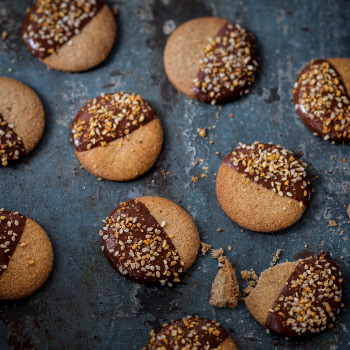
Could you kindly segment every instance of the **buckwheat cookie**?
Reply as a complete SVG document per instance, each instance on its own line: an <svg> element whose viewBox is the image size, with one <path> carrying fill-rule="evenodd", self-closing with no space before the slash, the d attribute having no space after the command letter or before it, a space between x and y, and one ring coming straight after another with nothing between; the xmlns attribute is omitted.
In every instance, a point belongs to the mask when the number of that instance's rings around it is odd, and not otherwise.
<svg viewBox="0 0 350 350"><path fill-rule="evenodd" d="M107 179L117 181L125 181L133 179L147 172L155 163L160 153L163 141L163 129L154 109L139 95L122 92L111 94L103 94L89 101L76 115L71 127L73 145L77 156L83 166L94 175Z"/></svg>
<svg viewBox="0 0 350 350"><path fill-rule="evenodd" d="M143 283L159 282L162 284L180 281L179 276L188 270L196 260L200 244L198 231L194 222L188 213L176 204L166 199L158 197L141 197L120 204L106 219L104 228L100 232L102 249L111 264L119 273L136 282Z"/></svg>
<svg viewBox="0 0 350 350"><path fill-rule="evenodd" d="M14 79L4 77L0 77L0 161L3 166L7 166L9 161L20 159L31 152L38 144L42 136L45 125L45 116L43 107L39 98L31 88L24 84Z"/></svg>
<svg viewBox="0 0 350 350"><path fill-rule="evenodd" d="M226 156L218 172L216 182L216 192L218 201L225 213L237 224L249 230L260 232L274 232L290 226L297 222L305 211L310 199L312 190L310 182L306 172L306 164L297 158L289 151L278 145L255 142L247 145L240 142L240 146Z"/></svg>
<svg viewBox="0 0 350 350"><path fill-rule="evenodd" d="M29 51L42 62L49 67L59 70L71 72L84 71L96 66L106 59L110 52L115 41L116 33L116 24L113 14L103 0L37 0L29 10L25 19L22 30L22 35Z"/></svg>
<svg viewBox="0 0 350 350"><path fill-rule="evenodd" d="M343 293L342 276L338 266L331 258L329 253L322 252L321 254L293 262L282 263L268 269L262 273L256 286L245 300L248 310L259 323L272 332L285 337L291 338L319 332L334 326L335 316L340 310Z"/></svg>
<svg viewBox="0 0 350 350"><path fill-rule="evenodd" d="M294 85L293 92L293 100L295 104L295 109L303 122L314 134L319 136L326 140L336 141L350 144L350 58L330 58L328 59L312 60L300 73L298 78Z"/></svg>
<svg viewBox="0 0 350 350"><path fill-rule="evenodd" d="M51 243L49 238L43 229L34 221L17 212L5 211L1 208L0 213L0 299L5 300L13 300L25 297L35 292L38 288L42 286L49 276L52 270L54 256Z"/></svg>
<svg viewBox="0 0 350 350"><path fill-rule="evenodd" d="M181 349L201 349L234 350L238 349L235 344L226 331L220 324L215 321L210 320L196 316L187 316L164 325L159 331L152 330L150 334L151 338L147 346L142 349L145 350Z"/></svg>
<svg viewBox="0 0 350 350"><path fill-rule="evenodd" d="M228 102L247 92L254 81L258 65L258 61L255 42L253 36L247 32L239 25L220 18L212 17L205 17L188 21L175 30L168 40L164 52L164 66L168 78L177 90L196 100L213 104Z"/></svg>

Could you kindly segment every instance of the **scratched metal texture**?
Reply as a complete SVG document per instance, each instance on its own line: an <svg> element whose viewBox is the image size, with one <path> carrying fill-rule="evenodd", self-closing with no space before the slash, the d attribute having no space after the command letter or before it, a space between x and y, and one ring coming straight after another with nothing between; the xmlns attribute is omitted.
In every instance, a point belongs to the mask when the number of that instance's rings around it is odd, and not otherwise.
<svg viewBox="0 0 350 350"><path fill-rule="evenodd" d="M148 341L151 327L159 328L164 322L190 314L197 314L221 322L239 347L245 349L350 349L349 320L349 294L345 293L345 305L333 329L310 339L291 341L267 334L248 312L242 301L236 309L214 309L208 303L211 284L217 270L217 262L208 255L199 257L181 283L172 288L140 285L125 279L114 271L101 251L98 232L103 225L101 221L122 201L144 195L163 196L179 204L192 215L199 229L201 240L217 248L222 247L237 271L253 268L258 274L270 266L274 251L282 249L280 261L290 260L304 249L316 251L329 250L344 273L346 291L350 290L349 241L349 227L346 209L350 201L350 154L348 145L333 145L312 135L295 114L291 98L292 85L300 69L312 58L350 56L350 1L211 0L206 1L136 0L106 1L119 9L117 42L110 57L102 65L85 73L71 74L50 70L30 55L21 39L20 28L30 0L0 0L0 30L9 32L8 38L0 41L0 74L18 79L32 87L43 101L47 122L43 139L35 151L25 159L0 170L0 207L19 211L37 221L49 233L55 252L54 271L45 285L31 297L17 302L0 302L0 349L141 349ZM309 207L302 220L291 228L275 234L261 234L243 230L228 219L218 205L215 194L215 176L224 156L241 141L248 143L256 140L278 143L292 150L310 165L308 169L315 192ZM220 16L236 22L253 32L258 43L262 71L248 96L222 107L206 105L189 99L176 91L167 80L162 63L162 51L171 30L188 20L199 16ZM125 183L100 181L80 167L70 142L69 126L76 112L90 99L103 92L113 92L125 90L139 93L156 108L165 132L163 151L154 168L141 178ZM200 138L196 132L199 127L211 127L206 138ZM338 227L329 227L330 218L338 223ZM200 158L204 161L195 167L192 162ZM191 176L200 176L197 183L191 182ZM245 282L239 279L241 290L245 288ZM163 169L169 173L165 178L161 173ZM201 173L207 173L207 178L200 178Z"/></svg>

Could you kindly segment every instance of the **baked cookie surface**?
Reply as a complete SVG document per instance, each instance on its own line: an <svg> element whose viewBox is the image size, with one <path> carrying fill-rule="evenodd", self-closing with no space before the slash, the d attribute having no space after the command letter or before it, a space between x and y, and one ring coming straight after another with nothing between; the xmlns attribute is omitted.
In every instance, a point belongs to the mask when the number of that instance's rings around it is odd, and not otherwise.
<svg viewBox="0 0 350 350"><path fill-rule="evenodd" d="M120 92L113 94L103 94L88 102L76 115L71 127L73 147L78 158L83 166L94 175L107 179L117 181L125 181L133 179L147 172L155 163L160 153L163 141L163 131L159 120L154 109L139 95Z"/></svg>
<svg viewBox="0 0 350 350"><path fill-rule="evenodd" d="M42 136L45 125L45 116L43 107L39 98L31 88L24 84L16 80L5 77L0 77L0 161L3 166L8 165L9 161L20 159L31 152L38 144Z"/></svg>
<svg viewBox="0 0 350 350"><path fill-rule="evenodd" d="M240 25L215 17L205 17L188 21L175 30L168 40L164 52L164 65L167 76L176 89L190 97L211 104L228 102L247 92L254 81L258 65L258 60L253 36L245 31Z"/></svg>
<svg viewBox="0 0 350 350"><path fill-rule="evenodd" d="M194 222L187 212L176 204L166 199L158 197L141 197L120 204L106 219L105 226L100 232L102 249L111 264L117 272L134 281L141 283L148 283L159 282L164 285L167 281L180 282L179 276L188 270L196 259L199 248L199 234Z"/></svg>
<svg viewBox="0 0 350 350"><path fill-rule="evenodd" d="M293 99L296 111L305 125L315 134L327 140L346 143L350 143L350 59L346 58L329 58L331 59L313 60L301 71L293 89Z"/></svg>
<svg viewBox="0 0 350 350"><path fill-rule="evenodd" d="M245 300L247 308L256 320L269 330L281 336L290 338L317 333L334 326L335 315L339 313L343 294L342 277L339 267L331 258L329 253L322 252L321 254L294 262L281 263L263 272L260 277L257 285Z"/></svg>
<svg viewBox="0 0 350 350"><path fill-rule="evenodd" d="M266 144L255 142L251 144L242 144L226 156L217 174L216 187L217 199L222 208L231 219L242 227L259 232L274 232L290 226L297 222L305 211L311 197L312 188L306 172L306 164L299 160L289 151L278 145Z"/></svg>
<svg viewBox="0 0 350 350"><path fill-rule="evenodd" d="M23 25L22 31L22 35L29 51L36 57L48 66L54 69L73 72L87 70L99 64L106 59L112 49L116 35L116 26L113 14L103 0L89 0L85 1L75 0L37 0L28 12Z"/></svg>
<svg viewBox="0 0 350 350"><path fill-rule="evenodd" d="M28 296L36 291L48 278L52 270L54 256L50 239L42 228L32 220L17 212L13 212L0 210L0 299L7 300L14 300Z"/></svg>
<svg viewBox="0 0 350 350"><path fill-rule="evenodd" d="M152 330L150 334L151 335L151 339L148 345L142 349L145 350L176 349L205 349L236 350L237 348L235 344L226 331L220 324L215 321L210 320L196 316L188 316L164 325L161 330L157 331Z"/></svg>

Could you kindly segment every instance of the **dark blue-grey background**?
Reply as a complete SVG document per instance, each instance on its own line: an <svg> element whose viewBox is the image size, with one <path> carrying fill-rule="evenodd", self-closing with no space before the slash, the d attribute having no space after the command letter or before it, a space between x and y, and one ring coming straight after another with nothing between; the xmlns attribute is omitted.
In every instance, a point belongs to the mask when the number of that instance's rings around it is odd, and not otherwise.
<svg viewBox="0 0 350 350"><path fill-rule="evenodd" d="M199 257L182 282L174 288L145 287L124 279L111 268L100 250L98 231L103 225L101 220L113 210L120 201L143 195L160 195L175 201L191 214L199 228L201 240L224 249L237 271L253 268L258 274L268 267L276 250L283 249L280 261L291 260L296 253L304 249L330 250L344 273L346 290L350 288L349 245L349 227L346 209L350 201L350 146L329 143L313 136L297 117L291 99L292 85L300 69L312 58L350 57L350 1L274 1L124 0L107 2L119 9L117 42L107 62L89 72L72 74L49 70L27 52L20 35L20 29L29 0L0 0L0 31L8 31L9 38L0 41L0 74L18 79L32 87L44 102L47 124L43 138L37 149L25 159L0 170L0 207L19 211L37 221L49 233L55 252L54 270L47 283L33 296L19 302L0 302L0 348L81 349L139 349L147 343L150 328L191 313L220 321L241 349L348 349L350 345L349 322L349 295L345 296L345 305L333 329L309 340L292 342L267 334L248 312L242 301L236 309L213 309L208 303L211 284L217 269L217 262L208 255ZM311 165L308 169L315 191L309 208L300 222L291 228L277 234L260 234L242 230L225 216L217 202L215 194L215 175L225 154L241 141L247 143L257 141L279 143L295 152ZM257 39L262 69L255 85L247 96L222 108L193 101L178 93L167 80L162 63L162 54L170 29L192 18L212 15L229 19L252 31ZM113 92L120 90L138 92L155 106L165 131L163 151L154 168L144 176L128 183L100 182L80 166L69 140L69 126L76 112L90 99L103 92ZM197 127L211 127L206 138L199 138ZM199 176L204 172L209 175L192 184L190 176ZM329 227L330 218L338 223L337 227ZM163 169L170 174L164 178L160 173ZM195 167L193 160L205 160ZM242 289L246 283L239 279ZM228 116L233 111L234 119Z"/></svg>

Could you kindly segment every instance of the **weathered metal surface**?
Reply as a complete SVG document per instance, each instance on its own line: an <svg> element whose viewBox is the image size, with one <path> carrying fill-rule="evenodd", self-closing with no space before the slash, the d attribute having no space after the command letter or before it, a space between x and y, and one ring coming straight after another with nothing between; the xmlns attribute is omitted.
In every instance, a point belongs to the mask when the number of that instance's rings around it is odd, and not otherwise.
<svg viewBox="0 0 350 350"><path fill-rule="evenodd" d="M276 250L282 248L281 261L292 260L294 255L305 248L313 250L329 250L344 272L346 292L350 289L349 242L349 227L346 208L349 203L350 183L349 161L344 163L342 158L350 158L349 146L332 144L313 136L296 115L291 100L291 89L298 72L311 58L350 56L350 1L244 1L124 0L107 2L119 8L117 44L106 63L90 71L78 74L49 71L28 53L20 35L21 24L30 0L2 0L0 4L0 30L9 32L8 39L0 41L0 74L21 80L34 88L44 103L47 119L45 134L39 146L30 156L0 171L0 206L10 210L17 210L39 222L51 237L56 255L54 270L47 283L34 295L19 302L0 302L0 348L79 349L139 349L147 343L150 329L187 314L197 314L220 321L241 349L345 349L350 347L349 322L349 293L345 297L345 305L334 328L312 339L288 341L269 334L251 317L242 301L236 309L213 309L208 303L210 288L218 263L208 255L200 257L180 284L173 288L145 287L124 279L113 270L100 250L98 231L102 226L101 220L113 210L120 201L143 195L159 195L173 200L192 214L198 226L202 241L212 244L216 248L223 247L237 271L253 268L258 274L268 267ZM215 175L225 154L240 142L256 141L279 143L300 155L308 164L315 191L309 208L301 221L291 228L277 234L259 234L243 230L228 219L218 205L215 194ZM212 15L223 17L241 24L256 35L261 61L261 72L250 94L235 102L219 108L195 102L176 92L166 78L162 63L162 52L170 30L191 18ZM120 90L135 91L150 101L156 108L165 130L164 147L156 166L144 176L128 183L100 182L80 166L69 140L69 126L75 114L87 100L102 92L112 92ZM207 138L199 138L197 127L210 127ZM329 227L330 218L338 223L337 227ZM191 176L200 176L197 183L191 183ZM192 161L200 158L204 160L195 166ZM169 173L165 178L161 173L163 169ZM207 178L200 177L203 172L208 174ZM240 278L242 289L246 286Z"/></svg>

